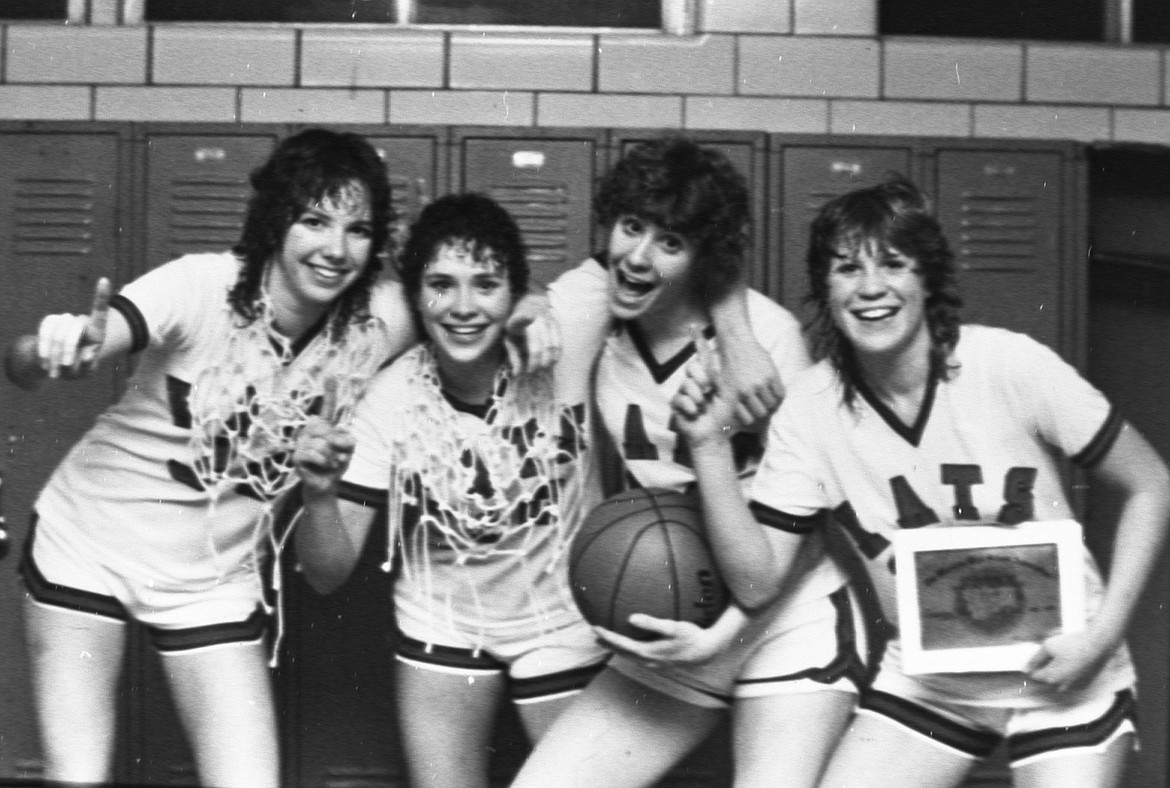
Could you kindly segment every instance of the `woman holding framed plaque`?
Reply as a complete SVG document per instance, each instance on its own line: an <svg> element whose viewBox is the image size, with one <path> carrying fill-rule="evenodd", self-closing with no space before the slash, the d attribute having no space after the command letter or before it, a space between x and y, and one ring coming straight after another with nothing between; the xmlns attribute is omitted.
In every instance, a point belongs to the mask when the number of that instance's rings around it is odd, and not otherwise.
<svg viewBox="0 0 1170 788"><path fill-rule="evenodd" d="M888 643L873 653L874 678L854 722L826 768L821 788L863 788L870 785L933 788L958 785L977 761L1005 742L1016 786L1118 786L1134 736L1134 675L1123 633L1165 538L1170 511L1170 475L1160 457L1087 381L1049 349L1021 334L973 324L960 327L954 261L945 238L917 187L898 178L829 201L813 221L808 258L818 364L792 386L771 425L765 456L751 491L751 513L790 528L824 526L871 603L869 619L886 627ZM1061 477L1065 459L1125 493L1107 585L1085 548ZM675 406L694 454L728 449L720 421L728 411L713 371L695 363ZM728 503L722 516L746 517L746 505L726 495Z"/></svg>

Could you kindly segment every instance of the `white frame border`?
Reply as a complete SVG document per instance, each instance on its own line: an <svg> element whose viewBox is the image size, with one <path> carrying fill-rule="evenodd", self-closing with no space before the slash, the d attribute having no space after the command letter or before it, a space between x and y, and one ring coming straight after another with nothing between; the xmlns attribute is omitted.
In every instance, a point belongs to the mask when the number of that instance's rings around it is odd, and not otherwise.
<svg viewBox="0 0 1170 788"><path fill-rule="evenodd" d="M897 601L898 606L902 668L906 674L1022 671L1039 649L1039 643L1023 643L994 646L923 650L921 646L921 622L919 618L917 571L914 555L921 552L1053 544L1057 549L1057 563L1060 579L1061 632L1067 633L1082 630L1085 626L1085 560L1081 525L1073 519L1022 523L1016 526L959 526L901 530L894 535Z"/></svg>

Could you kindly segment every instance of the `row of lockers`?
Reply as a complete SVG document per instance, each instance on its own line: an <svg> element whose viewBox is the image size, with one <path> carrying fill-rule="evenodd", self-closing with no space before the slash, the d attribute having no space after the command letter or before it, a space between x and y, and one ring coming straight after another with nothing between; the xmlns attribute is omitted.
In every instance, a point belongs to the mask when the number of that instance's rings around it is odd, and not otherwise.
<svg viewBox="0 0 1170 788"><path fill-rule="evenodd" d="M694 136L727 152L749 181L754 201L753 281L757 287L797 311L805 291L804 260L808 221L824 200L895 171L911 176L931 194L962 266L970 318L1027 331L1079 362L1082 352L1084 271L1082 158L1075 144L931 139L815 137L708 131ZM99 275L122 282L185 252L225 249L236 241L248 192L247 175L293 127L111 124L0 124L0 342L31 329L45 312L84 310ZM487 191L512 211L522 227L537 277L546 281L588 256L602 239L589 216L594 179L631 143L656 135L653 130L595 129L559 130L407 127L351 127L367 136L385 159L402 228L426 201L449 191ZM400 784L389 679L391 627L385 615L385 577L362 570L339 594L321 600L294 582L289 594L291 628L277 682L285 731L286 772L289 786L392 786ZM0 461L8 519L16 541L22 541L31 500L60 456L116 393L121 373L113 368L88 385L47 387L32 397L0 381L6 450ZM119 759L121 782L192 785L193 770L154 660L138 646L131 649ZM11 627L0 641L0 779L34 778L40 768L22 644ZM1 566L0 618L16 622L19 605L11 558ZM721 784L712 773L723 758L696 759L672 784ZM499 740L502 776L524 750L513 729Z"/></svg>

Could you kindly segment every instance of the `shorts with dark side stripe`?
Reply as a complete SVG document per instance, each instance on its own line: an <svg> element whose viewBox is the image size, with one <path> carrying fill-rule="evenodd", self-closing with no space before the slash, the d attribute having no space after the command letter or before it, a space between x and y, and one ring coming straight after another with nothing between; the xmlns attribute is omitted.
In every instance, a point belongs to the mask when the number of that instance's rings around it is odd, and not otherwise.
<svg viewBox="0 0 1170 788"><path fill-rule="evenodd" d="M254 582L230 582L190 591L159 591L130 582L80 554L72 554L49 539L41 538L41 526L34 515L19 568L29 598L36 604L121 623L136 621L144 624L155 647L162 653L177 653L230 644L261 642L267 633L269 618L259 598L259 592Z"/></svg>
<svg viewBox="0 0 1170 788"><path fill-rule="evenodd" d="M1024 708L974 706L918 697L912 701L872 688L862 696L859 713L880 718L909 729L934 745L974 760L987 757L1002 742L1006 742L1010 763L1015 767L1048 757L1058 756L1074 750L1102 752L1124 735L1136 733L1136 702L1132 690L1097 693L1067 704L1053 703L1044 706Z"/></svg>
<svg viewBox="0 0 1170 788"><path fill-rule="evenodd" d="M526 637L504 641L492 640L477 648L471 648L422 642L399 632L395 655L400 662L417 668L456 675L477 676L502 675L506 678L510 699L517 704L534 703L571 695L583 689L606 664L610 653L599 644L591 628L581 620L568 626Z"/></svg>
<svg viewBox="0 0 1170 788"><path fill-rule="evenodd" d="M627 677L686 703L709 708L727 708L738 698L834 691L858 694L865 677L866 640L857 602L846 586L830 594L801 604L785 606L777 615L756 614L740 634L740 641L708 662L696 665L650 667L635 658L619 655L611 661L611 667Z"/></svg>

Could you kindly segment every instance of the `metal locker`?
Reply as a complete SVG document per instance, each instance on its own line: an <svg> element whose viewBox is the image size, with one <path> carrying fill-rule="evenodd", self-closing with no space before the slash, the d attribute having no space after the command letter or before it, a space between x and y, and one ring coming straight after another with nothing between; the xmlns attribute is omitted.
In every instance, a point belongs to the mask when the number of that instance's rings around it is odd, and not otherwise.
<svg viewBox="0 0 1170 788"><path fill-rule="evenodd" d="M393 237L395 247L400 249L410 223L415 220L423 207L434 199L437 194L445 191L445 183L441 182L440 172L445 170L443 156L445 149L441 146L439 133L435 132L421 136L390 136L370 134L367 138L385 162L392 192L392 204L395 214Z"/></svg>
<svg viewBox="0 0 1170 788"><path fill-rule="evenodd" d="M251 170L265 161L281 135L279 130L253 130L245 134L194 133L189 131L148 131L145 135L145 264L149 269L188 253L225 251L238 242L250 189L248 178Z"/></svg>
<svg viewBox="0 0 1170 788"><path fill-rule="evenodd" d="M770 262L767 253L767 232L765 207L767 192L766 183L767 179L765 135L761 133L691 131L687 136L702 145L714 148L726 156L746 180L751 204L751 242L746 268L748 280L752 287L762 292L768 292L767 278ZM637 131L616 131L610 167L634 144L656 138L661 135ZM606 239L599 237L599 243L604 244Z"/></svg>
<svg viewBox="0 0 1170 788"><path fill-rule="evenodd" d="M772 235L771 269L768 278L768 294L799 317L804 319L803 300L808 293L806 258L810 223L825 202L849 191L878 183L893 172L914 178L912 148L907 144L885 147L874 145L857 146L787 143L783 140L773 140L773 173L771 191L779 197L779 208L771 207L775 230Z"/></svg>
<svg viewBox="0 0 1170 788"><path fill-rule="evenodd" d="M489 132L456 132L457 173L455 187L461 190L484 192L498 201L513 215L520 227L527 246L533 279L546 284L593 253L592 238L591 196L602 139L601 131L559 136L527 130L525 136L510 136L500 129Z"/></svg>
<svg viewBox="0 0 1170 788"><path fill-rule="evenodd" d="M963 311L964 321L1005 327L1028 334L1051 347L1067 351L1061 331L1062 318L1075 304L1063 291L1062 278L1069 250L1062 248L1062 228L1068 226L1061 209L1064 192L1062 178L1063 158L1059 152L1016 150L941 150L936 153L937 177L933 192L938 218L951 244L960 272L959 281L965 304Z"/></svg>
<svg viewBox="0 0 1170 788"><path fill-rule="evenodd" d="M21 334L35 332L42 316L55 312L88 312L97 278L107 275L117 286L126 276L118 230L124 208L122 194L123 144L117 128L90 124L81 134L55 130L0 130L0 274L0 305L5 343ZM0 619L8 623L0 643L0 703L6 711L0 719L0 780L37 778L41 765L24 642L20 625L22 592L15 579L19 551L25 542L33 500L59 460L115 396L118 377L115 365L108 365L88 381L47 383L34 393L20 390L4 378L0 382L5 445L0 464L3 481L2 499L11 536L11 554L0 566Z"/></svg>

